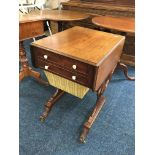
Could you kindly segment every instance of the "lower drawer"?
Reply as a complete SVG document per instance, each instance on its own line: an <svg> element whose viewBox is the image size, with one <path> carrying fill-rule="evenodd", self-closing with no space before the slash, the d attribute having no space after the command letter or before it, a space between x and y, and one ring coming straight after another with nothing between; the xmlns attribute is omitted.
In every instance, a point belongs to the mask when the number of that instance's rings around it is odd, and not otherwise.
<svg viewBox="0 0 155 155"><path fill-rule="evenodd" d="M57 66L52 63L47 62L41 59L36 59L35 62L35 67L37 67L47 71L55 74L70 80L83 85L84 86L91 88L92 82L88 76L83 76L85 75L79 74L79 73L75 71L76 72L71 72L71 71L64 69L66 68L62 68L59 66Z"/></svg>

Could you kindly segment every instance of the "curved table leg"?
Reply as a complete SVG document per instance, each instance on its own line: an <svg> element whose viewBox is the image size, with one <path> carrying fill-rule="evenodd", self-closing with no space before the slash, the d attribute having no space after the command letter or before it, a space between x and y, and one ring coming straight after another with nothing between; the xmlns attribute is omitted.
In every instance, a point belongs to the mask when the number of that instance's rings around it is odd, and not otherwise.
<svg viewBox="0 0 155 155"><path fill-rule="evenodd" d="M40 117L40 121L43 122L47 117L52 108L58 99L60 99L60 98L65 92L59 89L56 89L56 93L55 91L54 95L52 95L52 96L45 105L45 109L43 113Z"/></svg>
<svg viewBox="0 0 155 155"><path fill-rule="evenodd" d="M96 104L94 108L92 113L88 119L88 121L84 123L83 131L82 132L80 136L80 142L85 143L87 142L85 141L87 134L88 134L90 129L97 117L99 113L105 102L105 97L101 96L100 96L98 100L97 99Z"/></svg>
<svg viewBox="0 0 155 155"><path fill-rule="evenodd" d="M130 77L128 74L128 69L126 65L122 63L118 62L118 67L123 70L125 77L129 80L135 80L135 77Z"/></svg>
<svg viewBox="0 0 155 155"><path fill-rule="evenodd" d="M87 135L88 134L90 129L97 117L100 111L105 103L105 97L103 96L102 95L106 88L107 88L108 84L110 81L112 77L114 71L116 67L115 67L113 71L111 72L107 78L102 84L100 88L98 89L97 94L97 99L96 104L93 110L91 115L89 116L88 121L87 120L84 124L83 130L80 136L80 142L85 143L86 143L85 139Z"/></svg>
<svg viewBox="0 0 155 155"><path fill-rule="evenodd" d="M23 43L21 40L19 43L19 51L20 49L19 54L19 56L21 65L21 69L19 75L19 81L23 80L25 77L30 76L34 77L37 81L43 84L48 85L49 85L48 82L45 81L41 79L41 76L39 72L35 71L30 67L29 68L28 60L26 56L26 55Z"/></svg>

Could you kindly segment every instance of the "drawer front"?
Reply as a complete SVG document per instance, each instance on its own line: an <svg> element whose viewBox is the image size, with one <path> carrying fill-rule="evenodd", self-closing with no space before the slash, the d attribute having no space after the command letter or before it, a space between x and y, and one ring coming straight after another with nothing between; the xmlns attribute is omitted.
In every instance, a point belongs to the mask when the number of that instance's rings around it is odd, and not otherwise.
<svg viewBox="0 0 155 155"><path fill-rule="evenodd" d="M19 39L20 41L23 40L39 36L44 34L44 28L43 21L33 21L35 22L21 23L19 26Z"/></svg>
<svg viewBox="0 0 155 155"><path fill-rule="evenodd" d="M70 70L68 71L77 72L80 74L86 75L87 76L89 75L91 70L92 70L92 66L90 66L90 65L73 59L57 54L51 52L46 50L42 49L32 46L31 47L31 51L35 51L35 57L37 57L45 60L50 63L52 63L58 66L62 66L60 67Z"/></svg>
<svg viewBox="0 0 155 155"><path fill-rule="evenodd" d="M76 72L71 72L68 70L64 70L66 69L59 67L61 66L56 66L55 64L51 63L48 62L41 59L37 59L36 62L36 66L42 69L53 73L68 79L75 82L79 83L85 86L89 87L90 83L89 82L88 77L81 75Z"/></svg>
<svg viewBox="0 0 155 155"><path fill-rule="evenodd" d="M42 69L53 73L58 75L75 82L83 85L87 87L92 88L94 75L93 73L94 69L93 67L89 65L63 56L47 51L43 50L42 52L42 49L31 46L32 61L34 66ZM75 70L75 66L72 65L76 65L76 69Z"/></svg>

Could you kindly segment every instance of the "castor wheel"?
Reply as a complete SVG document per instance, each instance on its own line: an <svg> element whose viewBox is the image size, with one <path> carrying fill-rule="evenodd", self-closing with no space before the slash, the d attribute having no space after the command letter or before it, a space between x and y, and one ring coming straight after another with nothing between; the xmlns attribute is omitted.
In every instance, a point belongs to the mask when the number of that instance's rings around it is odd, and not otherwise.
<svg viewBox="0 0 155 155"><path fill-rule="evenodd" d="M80 142L82 143L86 143L86 140L85 140L89 131L89 128L85 127L84 126L83 131L80 136Z"/></svg>
<svg viewBox="0 0 155 155"><path fill-rule="evenodd" d="M81 136L80 138L80 142L85 144L86 142L85 138Z"/></svg>
<svg viewBox="0 0 155 155"><path fill-rule="evenodd" d="M44 122L45 120L46 119L42 116L39 117L41 118L39 118L41 122Z"/></svg>

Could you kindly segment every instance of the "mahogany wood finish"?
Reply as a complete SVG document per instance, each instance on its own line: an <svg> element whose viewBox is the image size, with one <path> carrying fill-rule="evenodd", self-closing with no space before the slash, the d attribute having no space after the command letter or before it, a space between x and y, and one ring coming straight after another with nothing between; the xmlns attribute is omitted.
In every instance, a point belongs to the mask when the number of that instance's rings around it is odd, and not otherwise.
<svg viewBox="0 0 155 155"><path fill-rule="evenodd" d="M32 52L31 52L33 56L33 58L35 57L35 59L33 59L31 60L35 63L36 62L36 63L40 63L41 60L42 61L46 61L44 62L50 63L54 66L62 68L69 71L73 72L75 71L72 67L74 63L77 67L76 70L79 74L88 75L91 69L91 66L86 63L76 60L72 58L68 58L68 57L64 55L64 56L59 55L61 54L53 53L51 52L46 49L42 49L44 48L37 46L39 47L35 46L31 46ZM48 37L48 38L44 40L44 42L49 41L50 41L51 37ZM47 58L44 58L45 55L47 55ZM64 40L66 39L64 38L63 38ZM40 59L40 61L39 60L37 59ZM34 51L36 52L33 52ZM35 64L34 65L36 66Z"/></svg>
<svg viewBox="0 0 155 155"><path fill-rule="evenodd" d="M81 141L79 142L86 143L86 139L85 141L87 135L88 135L90 129L97 117L100 111L105 103L105 97L101 95L97 100L96 103L96 105L95 105L91 115L89 116L88 120L84 123L83 128L83 130L81 134L79 140Z"/></svg>
<svg viewBox="0 0 155 155"><path fill-rule="evenodd" d="M62 3L64 9L69 10L74 10L81 11L89 13L93 15L93 14L104 15L106 14L116 16L128 16L133 17L135 12L134 3L134 1L132 0L126 0L126 2L123 0L91 0L87 1L83 0L70 0L70 1Z"/></svg>
<svg viewBox="0 0 155 155"><path fill-rule="evenodd" d="M77 21L85 19L89 17L89 14L76 11L62 10L41 10L39 11L31 12L31 13L24 15L20 16L19 18L19 22L21 23L25 23L35 21L44 21L48 20L57 21Z"/></svg>
<svg viewBox="0 0 155 155"><path fill-rule="evenodd" d="M19 17L19 40L22 41L35 37L37 37L44 34L44 22L45 20L49 20L58 21L59 25L59 31L63 30L62 29L62 22L65 21L72 21L81 20L89 17L89 15L88 14L72 11L67 11L61 10L63 11L55 10L41 10L43 11L33 12L29 14L23 15ZM23 47L23 42L20 42L20 56L19 56L22 68L21 66L20 76L19 74L20 82L24 77L31 76L32 76L38 80L42 81L42 82L44 81L40 79L40 73L33 70L29 67L27 57L26 59L26 54ZM24 64L25 62L25 66ZM46 83L45 81L44 83Z"/></svg>
<svg viewBox="0 0 155 155"><path fill-rule="evenodd" d="M26 77L30 76L34 78L38 81L44 84L48 85L48 82L45 82L45 81L41 79L40 73L35 71L30 67L29 68L28 60L26 56L26 54L23 43L24 40L29 39L33 37L36 37L44 34L44 32L43 21L35 21L35 20L31 22L23 22L24 20L19 24L19 51L20 49L19 56L19 60L21 64L21 69L19 75L19 81L23 80Z"/></svg>
<svg viewBox="0 0 155 155"><path fill-rule="evenodd" d="M135 0L95 0L96 3L102 3L100 4L104 3L108 3L110 5L111 4L112 5L116 4L114 5L127 6L134 6L135 4ZM94 2L94 0L80 0L83 2Z"/></svg>
<svg viewBox="0 0 155 155"><path fill-rule="evenodd" d="M101 16L99 17L94 17L92 20L92 22L96 25L100 27L106 28L112 30L116 30L122 32L129 33L133 33L134 35L135 31L135 20L134 18L126 17L117 17L105 16Z"/></svg>
<svg viewBox="0 0 155 155"><path fill-rule="evenodd" d="M107 87L111 79L116 66L115 66L111 73L110 73L105 81L104 80L100 87L97 91L97 98L96 105L95 105L93 110L87 121L84 123L83 130L80 136L80 141L83 143L87 142L85 141L86 137L89 132L90 129L97 117L100 111L105 103L105 97L103 96L102 95L105 90Z"/></svg>
<svg viewBox="0 0 155 155"><path fill-rule="evenodd" d="M81 11L79 12L89 13L91 17L83 21L71 22L67 23L63 26L65 30L66 29L77 25L81 26L96 29L98 29L98 27L93 24L92 23L91 18L98 16L104 16L123 17L129 17L134 18L135 16L135 1L133 0L70 0L70 1L62 3L63 7L63 9L68 10ZM121 58L121 62L125 63L126 64L134 66L135 64L135 36L133 35L127 34L126 36L126 40Z"/></svg>
<svg viewBox="0 0 155 155"><path fill-rule="evenodd" d="M121 36L107 33L93 30L87 28L77 27L72 28L56 34L50 37L45 38L32 43L31 46L31 50L33 61L33 66L41 68L47 70L53 73L64 77L68 79L88 87L95 91L98 89L101 84L107 77L109 73L117 63L121 54L125 38ZM77 68L75 70L71 67L75 64ZM48 59L44 59L43 55L47 55ZM76 76L76 80L72 80L72 76ZM48 69L45 69L45 66L48 66ZM113 48L112 52L108 52L112 49ZM108 57L104 57L107 55L108 53ZM106 66L109 65L109 67Z"/></svg>
<svg viewBox="0 0 155 155"><path fill-rule="evenodd" d="M44 34L44 28L43 21L34 21L32 22L20 23L19 28L19 39L20 41L28 39L35 37L37 37Z"/></svg>
<svg viewBox="0 0 155 155"><path fill-rule="evenodd" d="M54 105L56 102L57 101L59 101L57 100L61 98L61 97L65 92L59 89L56 89L56 93L55 91L54 95L52 95L52 96L45 105L45 109L43 113L40 117L40 121L43 122L46 118Z"/></svg>
<svg viewBox="0 0 155 155"><path fill-rule="evenodd" d="M31 46L32 55L33 59L32 58L33 66L43 69L45 69L45 66L48 66L48 70L47 68L46 70L53 73L70 80L75 82L72 78L72 76L76 76L76 82L77 82L85 86L93 88L93 80L91 75L93 74L93 70L94 68L87 64L70 58L63 56L62 56L58 54L54 54L45 50L43 50L40 48L33 46ZM72 65L76 65L77 66L76 70L73 69ZM47 55L48 57L46 60L43 55ZM35 61L34 59L35 57Z"/></svg>
<svg viewBox="0 0 155 155"><path fill-rule="evenodd" d="M77 26L46 38L36 41L31 44L31 52L34 66L48 71L71 80L75 82L86 86L94 91L97 95L97 99L96 104L93 110L91 115L88 119L84 125L83 130L80 136L80 141L85 143L85 139L91 127L95 121L99 113L105 102L105 97L101 96L107 87L110 80L117 65L117 64L121 66L121 68L125 70L125 67L119 63L125 39L125 37L123 36L113 34L94 30ZM45 106L45 111L41 117L41 120L44 120L47 116L50 110L55 102L53 97ZM71 75L80 76L86 76L86 80L83 84L82 79L71 79ZM74 64L77 68L72 68ZM60 67L61 74L58 69ZM91 70L91 73L88 72ZM89 84L89 80L91 81Z"/></svg>
<svg viewBox="0 0 155 155"><path fill-rule="evenodd" d="M119 68L123 70L124 74L128 80L135 80L135 77L130 77L128 74L128 69L126 65L122 63L119 62L118 65Z"/></svg>
<svg viewBox="0 0 155 155"><path fill-rule="evenodd" d="M119 44L123 42L126 38L123 36L94 30L91 29L78 26L74 27L64 31L45 38L36 41L31 44L31 46L34 46L42 49L40 50L47 53L48 51L47 56L49 53L54 54L58 54L62 56L65 56L69 58L77 60L81 62L89 64L93 66L99 66L106 57L105 57L113 47L115 50ZM49 58L52 59L52 56Z"/></svg>
<svg viewBox="0 0 155 155"><path fill-rule="evenodd" d="M29 22L36 21L40 22L48 20L55 21L59 24L58 25L59 32L63 30L63 26L62 26L64 22L67 23L65 22L72 21L78 21L83 20L88 18L89 16L88 14L76 11L60 10L42 10L40 11L36 11L31 13L27 15L20 16L20 22L21 24L27 22L25 23Z"/></svg>
<svg viewBox="0 0 155 155"><path fill-rule="evenodd" d="M112 30L121 31L119 32L124 32L125 34L128 33L134 34L135 32L135 22L134 18L124 17L115 17L105 16L102 16L98 17L94 17L92 20L92 22L96 25L100 27L106 28ZM134 80L136 78L132 77L129 77L128 74L128 70L126 65L122 63L118 63L118 66L123 70L126 77L130 80Z"/></svg>
<svg viewBox="0 0 155 155"><path fill-rule="evenodd" d="M19 44L19 58L21 65L21 69L19 75L19 81L20 81L26 77L30 76L34 78L39 82L43 84L48 85L48 82L45 82L45 81L41 79L40 73L35 71L30 67L29 66L28 61L26 57L26 54L24 48L23 41L20 41Z"/></svg>

